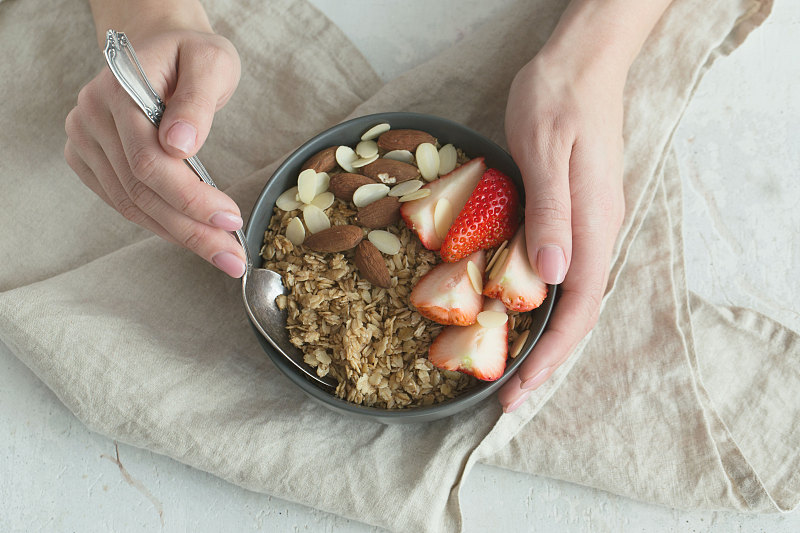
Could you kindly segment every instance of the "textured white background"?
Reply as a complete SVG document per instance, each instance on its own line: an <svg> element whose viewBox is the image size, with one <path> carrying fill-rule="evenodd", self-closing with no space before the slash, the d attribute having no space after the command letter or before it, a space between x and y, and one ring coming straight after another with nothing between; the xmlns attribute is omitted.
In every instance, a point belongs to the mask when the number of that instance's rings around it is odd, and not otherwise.
<svg viewBox="0 0 800 533"><path fill-rule="evenodd" d="M797 301L800 289L793 266L800 257L800 241L795 237L800 221L800 105L796 97L800 84L800 2L778 1L772 16L730 57L719 61L701 84L674 141L684 179L687 256L690 288L716 303L754 307L800 331ZM0 531L277 531L367 532L374 528L271 497L252 493L169 459L119 444L120 468L116 462L115 442L86 430L5 346L0 345ZM800 532L800 514L752 516L710 511L680 511L649 505L583 487L478 465L467 480L463 501L467 532L500 531L594 532L599 531L749 531ZM440 49L461 38L509 0L490 3L479 0L408 0L402 4L387 0L311 0L348 33L383 78L388 79L434 55Z"/></svg>

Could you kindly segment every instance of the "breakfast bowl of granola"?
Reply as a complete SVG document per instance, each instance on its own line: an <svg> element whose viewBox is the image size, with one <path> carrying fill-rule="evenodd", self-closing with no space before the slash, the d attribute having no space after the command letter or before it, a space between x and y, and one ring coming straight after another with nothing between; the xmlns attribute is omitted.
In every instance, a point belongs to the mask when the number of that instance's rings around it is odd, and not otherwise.
<svg viewBox="0 0 800 533"><path fill-rule="evenodd" d="M337 384L329 389L310 379L274 349L269 341L256 332L261 345L275 366L304 392L335 411L385 423L426 422L446 417L479 404L498 390L530 352L543 331L553 308L556 287L543 284L527 259L524 231L522 179L510 155L490 140L462 125L436 116L402 112L367 115L337 125L315 136L289 156L274 173L255 203L246 231L249 249L260 251L253 265L280 273L286 292L274 300L284 314L289 341L302 352L307 369Z"/></svg>

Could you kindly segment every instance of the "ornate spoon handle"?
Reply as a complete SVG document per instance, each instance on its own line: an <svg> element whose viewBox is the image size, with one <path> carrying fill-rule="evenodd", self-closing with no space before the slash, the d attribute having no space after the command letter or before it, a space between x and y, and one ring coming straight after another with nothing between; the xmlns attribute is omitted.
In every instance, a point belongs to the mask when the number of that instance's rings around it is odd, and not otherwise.
<svg viewBox="0 0 800 533"><path fill-rule="evenodd" d="M119 32L109 29L107 33L106 45L104 54L110 70L121 85L154 125L158 129L165 109L165 104L148 80L127 37L123 32ZM200 179L209 185L218 188L196 155L184 160ZM247 270L251 270L252 264L250 256L242 230L236 230L235 235L238 241L243 247L246 259Z"/></svg>

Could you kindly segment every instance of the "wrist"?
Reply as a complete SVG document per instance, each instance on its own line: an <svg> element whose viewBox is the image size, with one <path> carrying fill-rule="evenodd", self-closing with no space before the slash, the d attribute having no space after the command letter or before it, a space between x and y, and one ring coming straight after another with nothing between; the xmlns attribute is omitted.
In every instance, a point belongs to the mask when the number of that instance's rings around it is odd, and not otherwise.
<svg viewBox="0 0 800 533"><path fill-rule="evenodd" d="M601 77L609 82L613 81L623 86L629 70L641 47L668 4L670 0L649 0L645 3L638 0L572 0L559 21L554 31L537 56L539 61L554 67L568 70L574 78L590 77L594 79Z"/></svg>
<svg viewBox="0 0 800 533"><path fill-rule="evenodd" d="M141 0L137 1L123 0L90 0L96 31L98 43L101 48L105 48L106 33L108 29L112 29L123 32L134 39L138 36L175 30L190 30L213 33L212 29L204 9L198 0L172 0L168 2L161 0Z"/></svg>

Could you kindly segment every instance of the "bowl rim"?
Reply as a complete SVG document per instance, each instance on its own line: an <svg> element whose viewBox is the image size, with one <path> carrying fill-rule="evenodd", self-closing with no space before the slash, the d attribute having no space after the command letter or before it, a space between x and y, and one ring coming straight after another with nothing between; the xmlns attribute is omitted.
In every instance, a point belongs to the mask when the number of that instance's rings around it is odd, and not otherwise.
<svg viewBox="0 0 800 533"><path fill-rule="evenodd" d="M261 335L248 318L261 346L278 369L307 394L335 411L364 418L364 415L383 422L401 421L406 422L424 422L449 416L480 403L495 392L509 379L535 346L549 322L557 292L557 286L549 285L546 299L534 312L542 316L540 329L526 343L527 348L508 364L502 376L496 381L482 382L453 398L429 406L389 409L359 405L337 397L318 386L292 366ZM503 155L516 171L516 175L511 177L521 190L522 184L518 168L506 150L490 139L469 127L449 119L430 114L399 111L391 111L364 115L346 120L315 134L283 160L267 180L254 203L245 232L250 249L261 250L265 226L254 227L258 218L256 214L265 210L264 204L268 201L270 218L275 202L266 200L275 177L297 169L311 156L328 146L322 146L328 137L341 138L344 132L359 124L364 131L371 126L364 124L372 121L376 124L383 122L420 122L435 121L440 129L450 129L472 137L482 144L486 144ZM253 256L253 266L257 268L264 264L260 253ZM257 234L258 241L254 242Z"/></svg>

